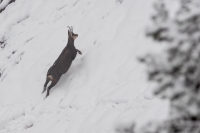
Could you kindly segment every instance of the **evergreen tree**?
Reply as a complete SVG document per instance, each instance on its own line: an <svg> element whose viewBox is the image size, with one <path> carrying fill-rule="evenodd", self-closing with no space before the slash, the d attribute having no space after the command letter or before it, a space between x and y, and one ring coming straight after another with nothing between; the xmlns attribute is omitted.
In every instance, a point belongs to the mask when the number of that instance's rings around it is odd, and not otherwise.
<svg viewBox="0 0 200 133"><path fill-rule="evenodd" d="M165 1L158 1L155 5L156 14L152 17L153 25L149 28L146 35L159 42L164 42L168 45L163 54L159 56L159 57L151 53L141 58L139 60L147 65L148 73L149 80L157 83L157 87L154 94L170 100L171 104L170 115L170 119L162 123L151 123L144 128L142 132L149 133L150 131L153 133L172 133L176 132L187 133L200 133L200 1L194 0L179 0L179 8L176 12L175 16L172 17L170 14L170 10L168 10Z"/></svg>

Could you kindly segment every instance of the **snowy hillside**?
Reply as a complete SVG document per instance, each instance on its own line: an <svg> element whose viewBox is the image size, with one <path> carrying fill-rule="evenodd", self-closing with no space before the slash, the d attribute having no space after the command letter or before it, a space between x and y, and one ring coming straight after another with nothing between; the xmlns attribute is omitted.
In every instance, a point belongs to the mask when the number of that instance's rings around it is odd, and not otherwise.
<svg viewBox="0 0 200 133"><path fill-rule="evenodd" d="M151 95L151 86L147 81L145 67L137 61L137 57L150 50L156 50L153 46L153 42L145 37L145 27L150 20L150 14L152 11L152 0L55 0L17 0L6 7L10 0L3 0L0 5L0 9L6 8L0 14L0 117L0 133L103 133L114 133L116 128L123 123L131 122L135 121L139 124L152 119L161 119L165 118L168 110L167 102L161 100ZM75 45L77 49L81 50L83 54L77 56L68 72L62 76L59 82L51 91L49 97L45 99L45 93L41 94L46 77L46 73L49 68L57 58L67 43L68 37L68 30L67 26L74 26L74 32L80 36L75 40Z"/></svg>

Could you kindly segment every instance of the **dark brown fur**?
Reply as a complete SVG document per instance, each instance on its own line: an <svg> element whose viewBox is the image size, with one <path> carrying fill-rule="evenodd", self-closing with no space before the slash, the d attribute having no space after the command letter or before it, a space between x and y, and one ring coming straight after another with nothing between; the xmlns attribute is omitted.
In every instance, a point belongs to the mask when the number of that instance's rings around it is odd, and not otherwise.
<svg viewBox="0 0 200 133"><path fill-rule="evenodd" d="M62 75L63 74L67 72L71 65L73 60L74 60L77 54L77 51L79 54L83 54L79 50L75 48L74 43L75 38L78 37L78 34L74 34L71 27L70 31L69 29L68 32L68 42L66 47L65 47L60 55L54 63L49 69L47 73L46 81L44 85L44 89L42 93L44 93L46 91L46 87L49 81L52 81L49 87L48 86L46 97L50 96L49 95L49 92L52 87L56 85Z"/></svg>

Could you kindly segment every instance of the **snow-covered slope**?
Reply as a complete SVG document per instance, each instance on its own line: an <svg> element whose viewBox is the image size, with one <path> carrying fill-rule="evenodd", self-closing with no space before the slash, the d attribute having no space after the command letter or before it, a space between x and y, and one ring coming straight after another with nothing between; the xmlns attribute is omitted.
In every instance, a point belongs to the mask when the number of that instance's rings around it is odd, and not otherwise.
<svg viewBox="0 0 200 133"><path fill-rule="evenodd" d="M167 103L158 99L153 97L150 93L150 86L147 81L144 66L137 61L138 56L153 48L152 41L145 38L144 29L148 22L150 13L152 10L152 0L67 0L17 0L6 7L6 8L0 15L0 39L2 40L0 52L0 133L23 133L81 133L108 133L115 132L114 130L119 123L136 121L138 123L142 123L150 119L163 119L168 109ZM74 26L74 32L79 35L75 42L76 48L82 51L83 55L77 55L69 71L63 75L58 83L52 90L49 97L44 100L45 94L41 94L46 77L47 70L53 63L67 44L68 34L68 30L67 26Z"/></svg>

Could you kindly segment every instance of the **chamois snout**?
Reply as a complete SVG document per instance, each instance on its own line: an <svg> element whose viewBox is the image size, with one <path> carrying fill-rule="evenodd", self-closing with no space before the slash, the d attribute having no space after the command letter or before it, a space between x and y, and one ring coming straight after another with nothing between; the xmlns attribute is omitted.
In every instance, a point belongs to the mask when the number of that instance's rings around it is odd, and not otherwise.
<svg viewBox="0 0 200 133"><path fill-rule="evenodd" d="M78 34L74 34L73 32L72 37L74 40L78 37Z"/></svg>

